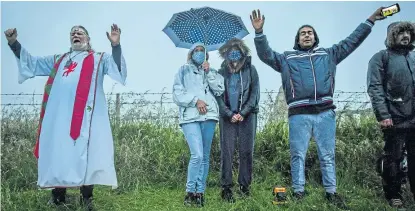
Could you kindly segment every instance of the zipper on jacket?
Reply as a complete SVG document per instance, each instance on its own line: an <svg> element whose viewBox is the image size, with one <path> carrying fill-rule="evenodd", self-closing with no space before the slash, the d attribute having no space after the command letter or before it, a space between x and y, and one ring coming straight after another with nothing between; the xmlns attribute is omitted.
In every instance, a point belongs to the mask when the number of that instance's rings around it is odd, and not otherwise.
<svg viewBox="0 0 415 211"><path fill-rule="evenodd" d="M333 86L334 82L334 78L332 74L330 74L330 79L331 91L334 96L334 90Z"/></svg>
<svg viewBox="0 0 415 211"><path fill-rule="evenodd" d="M240 106L239 111L240 113L242 109L242 103L243 89L244 91L243 86L242 76L241 72L243 71L239 71L240 79L241 86L240 99L240 105L239 108Z"/></svg>
<svg viewBox="0 0 415 211"><path fill-rule="evenodd" d="M290 81L291 89L292 97L295 98L295 94L292 80L291 75L290 77Z"/></svg>
<svg viewBox="0 0 415 211"><path fill-rule="evenodd" d="M309 51L309 56L312 69L313 76L314 82L315 99L316 102L317 99L317 95L316 84L316 80L314 68L312 60L311 54Z"/></svg>

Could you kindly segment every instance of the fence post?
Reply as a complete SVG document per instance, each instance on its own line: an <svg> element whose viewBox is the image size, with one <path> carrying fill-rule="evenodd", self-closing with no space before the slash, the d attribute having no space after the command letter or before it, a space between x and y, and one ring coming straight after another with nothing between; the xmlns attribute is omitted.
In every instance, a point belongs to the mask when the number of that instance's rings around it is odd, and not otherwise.
<svg viewBox="0 0 415 211"><path fill-rule="evenodd" d="M121 104L120 99L120 95L118 92L116 95L115 110L115 121L117 126L119 125L120 121L120 110Z"/></svg>

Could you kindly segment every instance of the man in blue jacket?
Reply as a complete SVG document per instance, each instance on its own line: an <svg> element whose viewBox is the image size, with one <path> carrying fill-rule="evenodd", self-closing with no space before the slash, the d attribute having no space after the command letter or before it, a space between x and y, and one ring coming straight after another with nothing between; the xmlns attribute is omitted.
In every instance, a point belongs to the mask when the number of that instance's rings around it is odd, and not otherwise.
<svg viewBox="0 0 415 211"><path fill-rule="evenodd" d="M363 23L361 23L350 36L330 48L317 48L319 41L317 34L313 27L309 25L304 25L300 27L295 38L294 51L287 51L283 53L277 53L270 48L266 37L263 33L264 18L259 11L252 11L251 21L256 33L255 44L258 56L265 63L281 74L286 101L288 105L289 125L289 138L291 158L291 173L295 199L300 199L304 197L305 174L304 174L305 158L310 139L312 135L316 141L322 174L323 183L328 201L343 209L348 209L343 200L336 192L335 151L335 140L336 124L333 100L333 96L335 81L336 66L356 49L367 37L370 33L375 21L383 19L380 7Z"/></svg>

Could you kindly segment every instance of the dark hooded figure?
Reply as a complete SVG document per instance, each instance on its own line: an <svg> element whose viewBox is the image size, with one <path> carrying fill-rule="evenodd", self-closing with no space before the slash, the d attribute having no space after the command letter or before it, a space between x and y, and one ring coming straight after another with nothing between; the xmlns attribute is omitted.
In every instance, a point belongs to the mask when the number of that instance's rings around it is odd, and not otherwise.
<svg viewBox="0 0 415 211"><path fill-rule="evenodd" d="M260 97L259 80L257 72L255 68L251 63L251 58L249 49L242 40L234 38L230 40L219 49L220 55L224 60L218 73L224 77L225 87L225 91L221 96L217 97L220 113L220 122L221 170L221 180L222 190L221 195L223 199L233 203L234 199L233 194L231 189L233 185L232 178L232 163L235 146L238 142L239 154L239 171L238 180L240 193L244 196L249 196L249 189L252 179L253 153L257 121L258 105Z"/></svg>
<svg viewBox="0 0 415 211"><path fill-rule="evenodd" d="M371 32L375 21L385 19L381 14L381 8L378 8L368 19L361 23L357 27L347 38L328 48L318 47L319 40L315 29L309 25L304 25L300 27L296 34L294 46L294 51L287 51L280 53L273 51L270 47L266 36L263 32L264 16L261 17L259 10L252 13L251 19L256 35L254 40L259 58L265 63L281 74L282 82L288 107L289 137L291 160L291 170L293 193L295 199L302 199L305 195L304 189L305 183L305 158L311 137L316 141L322 174L322 181L325 189L327 201L342 209L348 209L342 198L336 191L335 145L336 125L335 105L333 103L333 98L335 83L336 67L364 42Z"/></svg>
<svg viewBox="0 0 415 211"><path fill-rule="evenodd" d="M403 207L401 192L401 182L403 174L400 168L400 164L404 145L406 149L408 158L408 176L412 193L415 194L415 54L414 50L415 32L414 25L409 22L394 22L388 26L386 42L385 40L386 49L377 53L371 58L368 68L367 79L368 93L371 99L373 109L376 117L379 122L383 132L385 144L384 147L383 168L382 177L384 181L383 189L387 200L392 207Z"/></svg>

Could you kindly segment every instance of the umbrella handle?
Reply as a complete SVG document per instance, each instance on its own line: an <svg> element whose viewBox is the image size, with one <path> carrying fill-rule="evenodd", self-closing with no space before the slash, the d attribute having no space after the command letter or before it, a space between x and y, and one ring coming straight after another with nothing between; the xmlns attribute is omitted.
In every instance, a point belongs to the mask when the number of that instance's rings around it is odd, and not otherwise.
<svg viewBox="0 0 415 211"><path fill-rule="evenodd" d="M204 47L205 55L204 63L205 62L207 61L207 52L206 47ZM204 70L204 75L206 73Z"/></svg>

